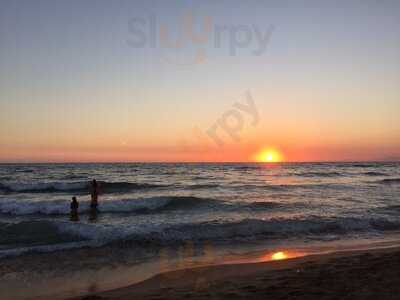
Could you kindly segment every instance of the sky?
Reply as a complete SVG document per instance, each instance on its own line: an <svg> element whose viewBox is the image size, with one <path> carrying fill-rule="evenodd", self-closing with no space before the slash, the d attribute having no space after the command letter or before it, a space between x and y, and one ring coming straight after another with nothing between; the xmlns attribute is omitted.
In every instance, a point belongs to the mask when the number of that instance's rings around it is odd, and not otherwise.
<svg viewBox="0 0 400 300"><path fill-rule="evenodd" d="M22 1L0 0L0 162L110 162L143 161L255 161L260 152L270 149L285 161L400 161L400 0L333 1L91 1Z"/></svg>

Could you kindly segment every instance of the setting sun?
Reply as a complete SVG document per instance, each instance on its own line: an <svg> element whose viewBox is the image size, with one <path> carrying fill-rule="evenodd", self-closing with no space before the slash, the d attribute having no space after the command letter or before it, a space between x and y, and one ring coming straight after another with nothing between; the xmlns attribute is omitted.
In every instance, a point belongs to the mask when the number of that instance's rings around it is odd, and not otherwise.
<svg viewBox="0 0 400 300"><path fill-rule="evenodd" d="M256 154L256 161L261 162L280 162L283 160L283 156L282 155L279 151L272 149L267 149L269 150L265 150L261 151L257 156Z"/></svg>

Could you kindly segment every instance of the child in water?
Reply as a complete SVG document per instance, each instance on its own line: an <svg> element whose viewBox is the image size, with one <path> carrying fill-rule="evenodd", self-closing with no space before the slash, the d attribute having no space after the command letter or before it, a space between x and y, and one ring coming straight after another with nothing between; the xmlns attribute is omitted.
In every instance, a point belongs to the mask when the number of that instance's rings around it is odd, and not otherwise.
<svg viewBox="0 0 400 300"><path fill-rule="evenodd" d="M71 221L77 221L79 220L78 213L79 204L76 197L72 197L72 200L70 206L71 211L70 213L70 217Z"/></svg>

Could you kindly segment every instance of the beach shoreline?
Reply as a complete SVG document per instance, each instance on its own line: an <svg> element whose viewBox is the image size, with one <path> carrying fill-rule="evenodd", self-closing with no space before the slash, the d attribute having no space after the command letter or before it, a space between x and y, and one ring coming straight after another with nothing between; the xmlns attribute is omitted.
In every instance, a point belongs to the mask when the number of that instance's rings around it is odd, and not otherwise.
<svg viewBox="0 0 400 300"><path fill-rule="evenodd" d="M217 244L206 241L199 243L188 242L175 245L161 245L157 248L142 245L142 250L130 242L110 244L99 247L84 247L45 252L32 251L19 255L0 258L0 298L11 300L47 300L84 299L89 296L110 297L108 292L122 290L136 284L128 294L137 289L155 294L163 285L175 287L177 281L180 285L183 277L187 284L183 288L194 293L193 297L197 298L197 287L207 287L209 283L195 275L188 275L194 270L204 270L204 278L214 278L217 282L224 281L228 270L232 268L229 278L234 278L233 283L239 279L234 276L239 266L239 274L247 274L251 277L254 272L263 270L263 266L269 266L266 271L270 272L276 264L283 265L284 269L293 269L292 263L307 261L313 263L322 257L349 256L355 254L372 252L377 253L381 251L390 252L400 247L400 233L395 231L390 234L371 236L361 239L355 236L345 239L328 241L324 240L271 240L250 246L249 242L243 245L239 243ZM173 274L174 280L156 285L157 278L164 278L167 274ZM274 257L290 259L270 262ZM116 298L113 293L110 299L120 299L118 294ZM352 262L348 266L348 271L352 272ZM171 300L180 296L171 294ZM226 271L218 275L220 268ZM247 269L246 273L242 270L243 266ZM148 295L143 295L145 300Z"/></svg>
<svg viewBox="0 0 400 300"><path fill-rule="evenodd" d="M35 252L0 259L1 298L13 300L82 299L95 296L107 299L131 299L131 297L145 298L158 293L158 299L165 299L163 290L167 288L170 294L166 299L179 298L182 289L189 293L196 299L214 282L221 283L228 281L234 290L238 289L245 280L251 281L259 272L268 274L279 270L286 270L287 280L291 280L293 270L303 269L297 265L310 263L319 266L319 272L332 269L325 262L330 259L349 257L349 262L341 266L349 270L358 269L352 257L363 256L363 267L368 268L369 263L365 255L369 253L385 263L387 259L379 256L385 253L397 255L400 251L400 241L398 233L389 238L375 240L367 239L362 242L353 240L337 242L326 242L298 244L283 243L270 247L253 248L250 252L243 249L236 251L231 247L229 253L216 248L210 252L205 252L203 256L195 258L191 250L183 247L174 249L162 248L159 252L159 257L150 257L146 260L136 258L129 247L125 249L119 246L113 245L96 248L82 248L43 253ZM284 252L284 260L271 261L277 252ZM255 286L254 291L262 290L262 286ZM225 299L220 294L217 299ZM171 251L181 256L174 256Z"/></svg>
<svg viewBox="0 0 400 300"><path fill-rule="evenodd" d="M159 274L141 282L126 287L98 293L88 293L87 295L69 299L78 300L99 299L116 300L139 299L284 299L373 299L377 297L383 299L397 299L400 292L400 244L386 248L340 251L327 254L319 254L281 260L265 262L230 264L224 264L184 269Z"/></svg>

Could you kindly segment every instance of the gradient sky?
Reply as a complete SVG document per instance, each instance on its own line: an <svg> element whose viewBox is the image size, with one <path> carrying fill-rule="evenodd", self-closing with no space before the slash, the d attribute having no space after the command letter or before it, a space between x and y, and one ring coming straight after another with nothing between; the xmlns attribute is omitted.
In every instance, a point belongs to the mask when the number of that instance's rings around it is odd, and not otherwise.
<svg viewBox="0 0 400 300"><path fill-rule="evenodd" d="M400 1L116 1L2 1L0 6L0 162L92 161L250 161L260 150L271 147L280 151L287 161L400 160ZM210 17L212 26L228 28L220 38L220 48L215 48L212 30L202 45L187 39L178 50L161 45L159 35L152 35L148 32L151 17L155 21L157 32L161 25L168 30L172 41L183 31L182 19L188 12L194 15L195 29L201 30L204 18ZM259 115L259 122L254 126L250 115L242 112L243 125L238 134L240 140L233 140L225 132L219 133L224 145L219 147L205 132L232 109L235 102L246 103L245 91L250 91ZM262 32L270 30L274 26L265 53L257 56L252 53L258 44L253 31L251 41L231 55L229 49L232 28L256 28ZM134 36L129 22L134 18L141 18L147 23L136 27L145 31L147 41L154 38L158 45L152 47L149 42L141 47L133 47L129 42ZM200 48L205 60L194 60ZM230 119L230 126L235 126L235 120Z"/></svg>

